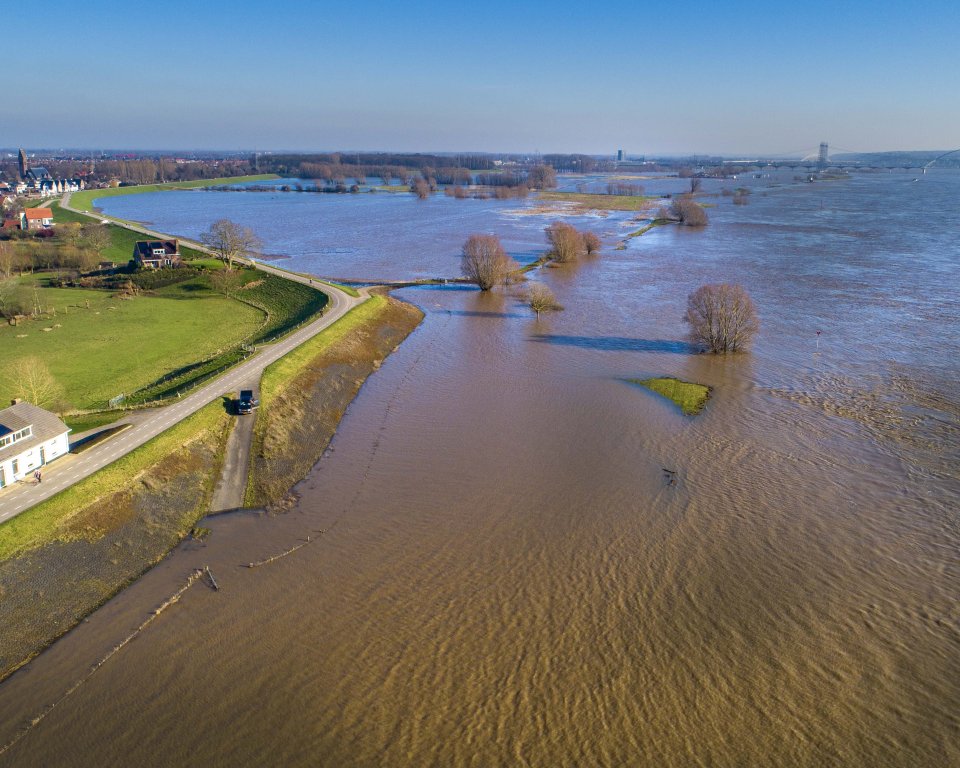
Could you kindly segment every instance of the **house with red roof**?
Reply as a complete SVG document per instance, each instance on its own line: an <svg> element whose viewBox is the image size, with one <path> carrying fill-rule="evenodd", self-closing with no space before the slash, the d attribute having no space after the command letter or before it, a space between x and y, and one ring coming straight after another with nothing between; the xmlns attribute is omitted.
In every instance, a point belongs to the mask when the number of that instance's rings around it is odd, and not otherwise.
<svg viewBox="0 0 960 768"><path fill-rule="evenodd" d="M53 226L53 211L49 208L25 208L21 214L21 230L36 230L45 229Z"/></svg>

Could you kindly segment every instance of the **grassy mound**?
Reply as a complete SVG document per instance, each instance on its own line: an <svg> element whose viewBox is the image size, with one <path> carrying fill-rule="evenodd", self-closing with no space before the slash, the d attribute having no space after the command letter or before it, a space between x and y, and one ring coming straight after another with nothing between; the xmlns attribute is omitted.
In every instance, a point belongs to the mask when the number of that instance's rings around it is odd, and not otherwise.
<svg viewBox="0 0 960 768"><path fill-rule="evenodd" d="M645 387L671 400L680 407L685 415L696 415L703 410L710 395L710 388L704 385L692 383L669 377L660 377L645 379L631 379L630 381Z"/></svg>

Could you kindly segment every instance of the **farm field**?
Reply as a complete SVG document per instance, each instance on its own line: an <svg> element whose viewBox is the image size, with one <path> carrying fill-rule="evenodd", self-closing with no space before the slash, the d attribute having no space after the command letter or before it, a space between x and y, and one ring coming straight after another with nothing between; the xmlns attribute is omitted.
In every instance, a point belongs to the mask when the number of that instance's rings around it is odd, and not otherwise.
<svg viewBox="0 0 960 768"><path fill-rule="evenodd" d="M214 355L257 334L264 324L265 313L260 309L213 292L200 277L124 300L115 291L49 287L50 274L36 274L19 277L20 288L44 308L43 317L0 327L0 369L10 372L15 361L28 357L41 359L64 392L63 399L71 408L88 409L104 407L110 398L142 388L171 371ZM9 376L0 377L0 402L8 401L15 392Z"/></svg>

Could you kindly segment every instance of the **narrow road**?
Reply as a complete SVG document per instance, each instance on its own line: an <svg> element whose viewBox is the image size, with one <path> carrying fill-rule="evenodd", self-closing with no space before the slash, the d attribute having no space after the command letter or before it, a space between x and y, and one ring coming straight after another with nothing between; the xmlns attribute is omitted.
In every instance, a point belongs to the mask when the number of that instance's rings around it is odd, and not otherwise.
<svg viewBox="0 0 960 768"><path fill-rule="evenodd" d="M320 284L318 280L254 262L256 268L302 283L312 285L327 294L330 300L322 316L279 341L259 348L255 354L210 382L169 405L147 411L149 415L121 434L79 455L56 461L44 468L43 481L37 484L22 481L0 493L0 522L10 519L26 509L73 485L128 453L194 413L217 398L238 390L248 382L258 381L266 367L331 325L369 297L365 292L356 298L330 284ZM165 236L119 222L114 223L156 237ZM81 213L68 207L69 197L67 193L60 204L65 209ZM208 252L203 246L182 240L190 246ZM101 219L110 217L95 216Z"/></svg>
<svg viewBox="0 0 960 768"><path fill-rule="evenodd" d="M211 513L233 510L242 507L248 477L250 452L252 444L253 430L256 419L256 411L251 414L238 414L235 420L224 450L223 466L215 488L210 507ZM239 389L248 389L253 391L259 400L259 381L250 380L240 385ZM236 402L231 406L236 409Z"/></svg>

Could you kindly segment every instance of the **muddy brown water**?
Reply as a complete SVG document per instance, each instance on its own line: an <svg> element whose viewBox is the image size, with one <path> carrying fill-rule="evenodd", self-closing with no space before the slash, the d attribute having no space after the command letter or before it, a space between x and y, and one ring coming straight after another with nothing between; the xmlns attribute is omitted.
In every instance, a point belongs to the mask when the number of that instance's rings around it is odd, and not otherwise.
<svg viewBox="0 0 960 768"><path fill-rule="evenodd" d="M185 546L0 688L0 744L29 723L203 564L212 567L222 591L198 584L0 757L0 765L317 765L344 766L771 765L960 765L960 557L956 283L959 178L908 190L909 180L863 178L841 185L760 190L743 210L721 199L708 232L656 231L594 261L541 274L568 309L538 322L513 299L456 288L404 290L400 295L426 310L425 322L362 388L324 459L298 487L299 503L281 516L237 515L214 519L209 542ZM721 360L690 354L679 319L684 295L699 283L727 273L747 284L761 307L765 329L752 356ZM670 374L715 387L707 410L693 420L625 378ZM933 202L943 206L946 232L921 228L911 216ZM283 551L310 535L312 543L260 569L242 565ZM813 329L824 329L818 352Z"/></svg>

